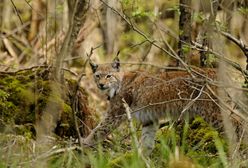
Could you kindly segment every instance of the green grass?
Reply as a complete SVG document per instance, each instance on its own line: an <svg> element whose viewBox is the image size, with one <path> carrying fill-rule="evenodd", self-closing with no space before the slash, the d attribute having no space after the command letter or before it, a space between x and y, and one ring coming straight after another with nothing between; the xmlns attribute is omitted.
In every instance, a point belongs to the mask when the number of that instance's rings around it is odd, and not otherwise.
<svg viewBox="0 0 248 168"><path fill-rule="evenodd" d="M232 161L228 154L228 146L225 140L219 137L217 132L206 124L201 118L197 118L190 124L186 124L177 128L163 128L157 133L156 146L150 157L145 159L146 163L144 161L133 144L132 143L128 130L123 131L123 129L128 129L128 127L119 128L113 133L112 137L113 141L104 142L93 148L81 148L71 140L57 140L44 144L39 143L29 137L20 136L20 135L0 134L0 143L1 147L0 152L0 168L11 167L49 167L53 168L62 167L66 167L71 168L82 167L105 168L109 167L114 168L133 168L146 167L147 162L151 168L174 167L180 167L185 168L194 166L201 168L207 167L214 168L222 168L230 167ZM247 160L243 159L234 161L237 167L241 167L240 164L247 165ZM120 134L120 132L126 132L126 135ZM137 136L139 136L139 132L138 130Z"/></svg>

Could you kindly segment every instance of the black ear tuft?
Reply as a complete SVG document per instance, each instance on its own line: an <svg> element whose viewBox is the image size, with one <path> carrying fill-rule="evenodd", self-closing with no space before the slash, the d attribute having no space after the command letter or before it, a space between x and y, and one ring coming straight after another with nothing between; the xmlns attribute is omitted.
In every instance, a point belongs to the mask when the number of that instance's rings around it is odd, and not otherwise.
<svg viewBox="0 0 248 168"><path fill-rule="evenodd" d="M95 73L98 67L98 65L94 63L90 60L89 59L89 63L93 72L94 73Z"/></svg>
<svg viewBox="0 0 248 168"><path fill-rule="evenodd" d="M112 63L112 67L118 71L120 70L120 61L118 57L119 56L116 56L113 61Z"/></svg>

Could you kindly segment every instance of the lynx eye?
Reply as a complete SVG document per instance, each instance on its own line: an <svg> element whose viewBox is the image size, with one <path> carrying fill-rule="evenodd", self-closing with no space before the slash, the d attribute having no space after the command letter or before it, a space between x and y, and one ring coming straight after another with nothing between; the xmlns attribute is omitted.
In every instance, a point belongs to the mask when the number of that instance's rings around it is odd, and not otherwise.
<svg viewBox="0 0 248 168"><path fill-rule="evenodd" d="M98 74L95 75L96 78L100 78L100 75Z"/></svg>
<svg viewBox="0 0 248 168"><path fill-rule="evenodd" d="M106 75L106 78L110 78L112 76L110 75Z"/></svg>

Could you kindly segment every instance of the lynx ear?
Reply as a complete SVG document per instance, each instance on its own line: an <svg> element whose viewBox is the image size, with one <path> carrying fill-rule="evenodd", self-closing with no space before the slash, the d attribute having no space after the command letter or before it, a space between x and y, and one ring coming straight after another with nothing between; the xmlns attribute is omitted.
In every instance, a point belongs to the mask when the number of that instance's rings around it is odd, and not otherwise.
<svg viewBox="0 0 248 168"><path fill-rule="evenodd" d="M89 63L93 72L94 73L95 73L98 67L98 65L94 63L89 59Z"/></svg>
<svg viewBox="0 0 248 168"><path fill-rule="evenodd" d="M120 69L120 61L118 57L118 56L120 52L120 50L119 50L116 55L116 56L113 61L112 64L112 66L118 73Z"/></svg>
<svg viewBox="0 0 248 168"><path fill-rule="evenodd" d="M120 70L120 61L118 57L118 54L114 59L112 63L112 67L118 71Z"/></svg>

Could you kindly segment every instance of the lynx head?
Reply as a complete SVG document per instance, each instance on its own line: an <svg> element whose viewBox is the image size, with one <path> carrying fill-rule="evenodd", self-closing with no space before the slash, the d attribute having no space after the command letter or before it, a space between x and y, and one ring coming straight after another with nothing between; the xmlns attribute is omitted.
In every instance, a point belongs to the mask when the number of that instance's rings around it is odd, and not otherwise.
<svg viewBox="0 0 248 168"><path fill-rule="evenodd" d="M94 79L97 86L100 90L107 92L108 98L109 99L115 96L118 91L119 91L121 79L119 75L120 67L120 62L118 58L119 57L116 57L111 64L100 64L98 65L89 60L89 62L91 66L92 71L94 75Z"/></svg>

